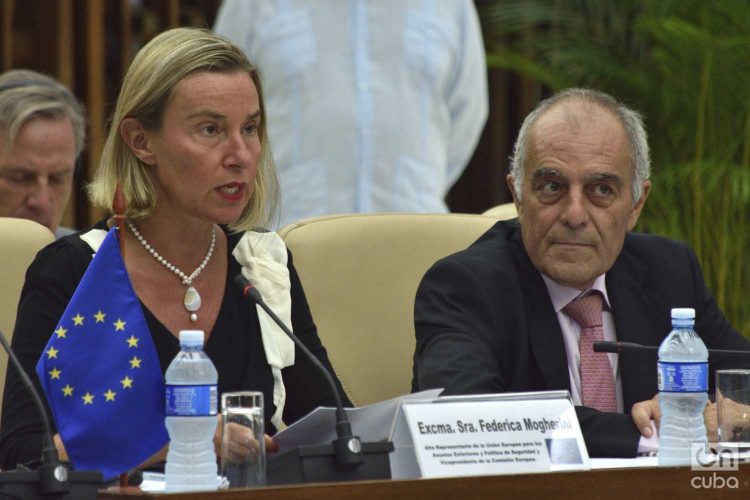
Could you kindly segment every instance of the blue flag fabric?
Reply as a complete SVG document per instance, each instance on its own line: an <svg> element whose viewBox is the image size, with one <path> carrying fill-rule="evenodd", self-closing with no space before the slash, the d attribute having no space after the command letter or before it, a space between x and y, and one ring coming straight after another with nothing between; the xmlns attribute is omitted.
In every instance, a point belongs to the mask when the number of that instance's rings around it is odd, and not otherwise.
<svg viewBox="0 0 750 500"><path fill-rule="evenodd" d="M85 273L37 364L36 370L70 460L78 470L100 470L106 481L138 465L161 448L169 440L165 425L164 381L158 357L138 299L129 280L119 249L116 231L113 227L106 236Z"/></svg>

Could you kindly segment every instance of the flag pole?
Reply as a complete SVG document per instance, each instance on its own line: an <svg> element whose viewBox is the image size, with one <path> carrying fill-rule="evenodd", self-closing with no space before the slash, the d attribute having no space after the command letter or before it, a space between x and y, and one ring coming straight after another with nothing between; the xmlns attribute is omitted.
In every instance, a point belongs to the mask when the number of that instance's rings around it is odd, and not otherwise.
<svg viewBox="0 0 750 500"><path fill-rule="evenodd" d="M126 208L126 203L124 194L119 181L116 186L112 206L114 223L118 230L118 239L120 252L124 262L124 244L125 222L126 218L125 214Z"/></svg>
<svg viewBox="0 0 750 500"><path fill-rule="evenodd" d="M126 203L124 194L120 183L118 182L116 185L112 206L114 223L117 228L120 253L124 263L124 244L125 218ZM128 472L119 474L119 488L128 488Z"/></svg>

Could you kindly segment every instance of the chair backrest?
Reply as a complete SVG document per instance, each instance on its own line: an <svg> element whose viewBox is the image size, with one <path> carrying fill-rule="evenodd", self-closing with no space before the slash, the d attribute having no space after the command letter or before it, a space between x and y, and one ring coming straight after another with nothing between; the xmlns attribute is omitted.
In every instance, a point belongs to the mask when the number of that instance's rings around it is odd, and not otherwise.
<svg viewBox="0 0 750 500"><path fill-rule="evenodd" d="M54 241L54 236L47 228L33 221L25 219L0 217L0 328L9 343L11 342L16 316L18 303L27 268L41 248ZM0 404L4 390L7 362L7 357L6 353L0 353Z"/></svg>
<svg viewBox="0 0 750 500"><path fill-rule="evenodd" d="M414 299L419 282L429 267L440 258L466 248L499 219L480 215L445 214L358 214L316 217L287 225L279 231L292 253L294 264L300 276L320 337L328 351L333 366L352 402L358 407L409 393L412 376L412 361L415 345L413 315Z"/></svg>
<svg viewBox="0 0 750 500"><path fill-rule="evenodd" d="M515 218L517 215L516 205L512 202L491 207L489 210L484 211L482 215L496 217L501 220L505 220Z"/></svg>

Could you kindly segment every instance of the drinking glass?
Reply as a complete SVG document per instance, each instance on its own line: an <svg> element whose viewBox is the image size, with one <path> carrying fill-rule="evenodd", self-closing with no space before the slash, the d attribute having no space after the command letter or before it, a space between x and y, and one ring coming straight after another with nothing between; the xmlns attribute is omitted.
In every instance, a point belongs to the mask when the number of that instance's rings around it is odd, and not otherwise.
<svg viewBox="0 0 750 500"><path fill-rule="evenodd" d="M729 450L736 453L739 459L750 459L750 370L744 369L716 370L716 399L718 415L719 450Z"/></svg>
<svg viewBox="0 0 750 500"><path fill-rule="evenodd" d="M221 474L229 481L229 488L241 488L266 485L266 478L263 394L260 392L244 391L240 392L223 393L222 398L222 432L221 455Z"/></svg>

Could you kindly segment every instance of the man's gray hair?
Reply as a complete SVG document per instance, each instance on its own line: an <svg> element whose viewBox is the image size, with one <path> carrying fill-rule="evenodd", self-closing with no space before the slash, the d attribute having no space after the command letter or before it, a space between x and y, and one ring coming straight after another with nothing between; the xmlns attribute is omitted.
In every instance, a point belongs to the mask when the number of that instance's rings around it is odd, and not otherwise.
<svg viewBox="0 0 750 500"><path fill-rule="evenodd" d="M23 125L34 118L41 117L57 119L70 118L75 138L75 152L77 157L84 148L86 131L84 107L67 87L50 77L30 70L11 70L0 75L0 132L5 138L5 148L10 148Z"/></svg>
<svg viewBox="0 0 750 500"><path fill-rule="evenodd" d="M541 116L557 104L566 101L579 100L591 103L611 112L620 120L627 134L631 150L631 157L634 173L632 189L633 204L637 203L642 195L642 185L650 176L650 156L646 130L641 115L605 93L596 90L579 88L572 88L560 92L540 102L536 107L524 120L515 143L511 159L510 172L514 180L514 189L517 200L521 201L525 162L528 151L530 135L534 125Z"/></svg>

